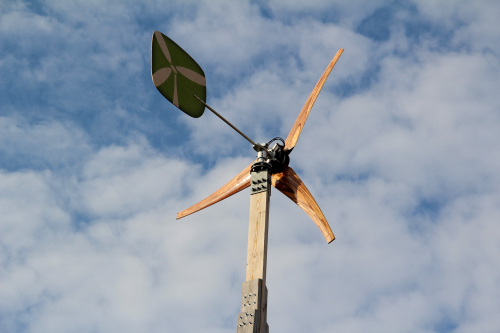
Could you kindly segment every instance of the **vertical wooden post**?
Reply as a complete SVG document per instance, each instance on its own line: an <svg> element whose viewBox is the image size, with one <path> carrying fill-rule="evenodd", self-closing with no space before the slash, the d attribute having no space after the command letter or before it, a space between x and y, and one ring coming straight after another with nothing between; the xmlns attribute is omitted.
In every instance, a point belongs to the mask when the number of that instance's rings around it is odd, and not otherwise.
<svg viewBox="0 0 500 333"><path fill-rule="evenodd" d="M264 164L260 164L256 163L252 168L251 175L251 186L250 211L248 241L246 275L246 282L243 283L242 294L242 302L241 311L238 316L238 322L237 333L268 333L269 329L267 322L267 297L266 276L268 233L271 178L270 168Z"/></svg>
<svg viewBox="0 0 500 333"><path fill-rule="evenodd" d="M264 286L266 281L267 248L268 242L269 205L270 201L270 186L266 191L251 195L250 202L250 213L248 239L246 277L246 281L257 279L262 279Z"/></svg>

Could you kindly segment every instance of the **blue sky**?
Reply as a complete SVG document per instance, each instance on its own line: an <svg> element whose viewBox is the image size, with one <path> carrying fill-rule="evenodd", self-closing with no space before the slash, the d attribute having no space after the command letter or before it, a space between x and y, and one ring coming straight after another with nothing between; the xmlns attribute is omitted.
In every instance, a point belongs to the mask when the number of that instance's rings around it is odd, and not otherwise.
<svg viewBox="0 0 500 333"><path fill-rule="evenodd" d="M150 74L150 42L154 29L166 34L187 51L204 69L207 79L208 103L255 140L263 143L277 136L285 137L320 75L340 47L345 49L318 98L291 158L291 164L313 193L337 237L329 246L307 215L276 190L271 196L268 274L269 303L268 320L272 332L498 332L500 328L500 130L500 43L500 5L494 1L222 1L5 1L0 6L0 234L1 249L0 332L234 332L245 268L249 202L246 191L177 222L175 215L218 189L255 158L249 144L210 112L196 120L180 112L156 91Z"/></svg>

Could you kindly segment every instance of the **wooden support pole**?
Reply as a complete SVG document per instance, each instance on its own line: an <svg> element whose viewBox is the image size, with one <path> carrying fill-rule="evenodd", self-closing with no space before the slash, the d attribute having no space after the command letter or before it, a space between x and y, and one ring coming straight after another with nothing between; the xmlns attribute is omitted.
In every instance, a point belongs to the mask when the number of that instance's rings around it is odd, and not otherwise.
<svg viewBox="0 0 500 333"><path fill-rule="evenodd" d="M267 322L267 296L266 277L268 234L270 194L271 184L271 175L268 168L264 167L254 169L252 166L251 180L250 212L247 255L246 280L243 284L242 293L242 304L241 311L238 316L238 322L237 333L268 333L269 329Z"/></svg>
<svg viewBox="0 0 500 333"><path fill-rule="evenodd" d="M250 281L256 279L262 279L264 286L266 282L267 249L268 241L269 205L270 201L270 185L266 191L251 195L250 204L250 215L248 239L246 277L246 281Z"/></svg>

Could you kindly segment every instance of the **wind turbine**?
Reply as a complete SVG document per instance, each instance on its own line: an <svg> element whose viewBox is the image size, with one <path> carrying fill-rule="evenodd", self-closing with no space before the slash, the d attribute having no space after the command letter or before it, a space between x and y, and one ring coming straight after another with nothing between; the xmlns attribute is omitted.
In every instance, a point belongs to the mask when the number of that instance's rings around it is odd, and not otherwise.
<svg viewBox="0 0 500 333"><path fill-rule="evenodd" d="M155 30L152 37L151 62L151 72L154 85L166 98L182 111L195 118L200 117L206 107L249 141L257 153L257 159L217 191L198 203L178 213L177 220L214 204L250 186L250 213L246 273L246 279L242 287L241 309L237 321L237 333L249 332L258 333L268 333L269 329L267 322L267 298L266 275L270 190L272 185L302 208L317 225L328 243L336 239L325 217L312 195L299 177L289 165L289 156L296 144L306 121L317 97L331 71L344 50L340 49L330 62L314 88L299 114L286 139L275 138L266 143L255 143L227 120L205 103L206 99L206 82L203 70L187 53L168 37Z"/></svg>

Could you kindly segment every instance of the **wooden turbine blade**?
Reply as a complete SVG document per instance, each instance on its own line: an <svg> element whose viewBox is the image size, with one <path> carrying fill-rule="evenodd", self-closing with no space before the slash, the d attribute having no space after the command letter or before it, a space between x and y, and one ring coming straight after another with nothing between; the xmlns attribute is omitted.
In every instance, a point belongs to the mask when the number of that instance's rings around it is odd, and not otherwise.
<svg viewBox="0 0 500 333"><path fill-rule="evenodd" d="M320 229L329 244L331 242L335 239L335 237L326 219L318 205L309 191L302 181L292 168L288 167L282 172L272 175L272 185L288 197L304 210Z"/></svg>
<svg viewBox="0 0 500 333"><path fill-rule="evenodd" d="M250 186L251 175L250 174L250 170L252 163L226 184L218 190L203 200L196 204L182 211L177 214L177 219L179 219L203 209L216 203L246 188Z"/></svg>
<svg viewBox="0 0 500 333"><path fill-rule="evenodd" d="M311 93L309 97L298 116L287 137L285 141L285 149L290 150L295 146L298 139L309 114L314 104L316 99L324 84L331 71L342 53L345 49L339 49L339 50L327 67Z"/></svg>

